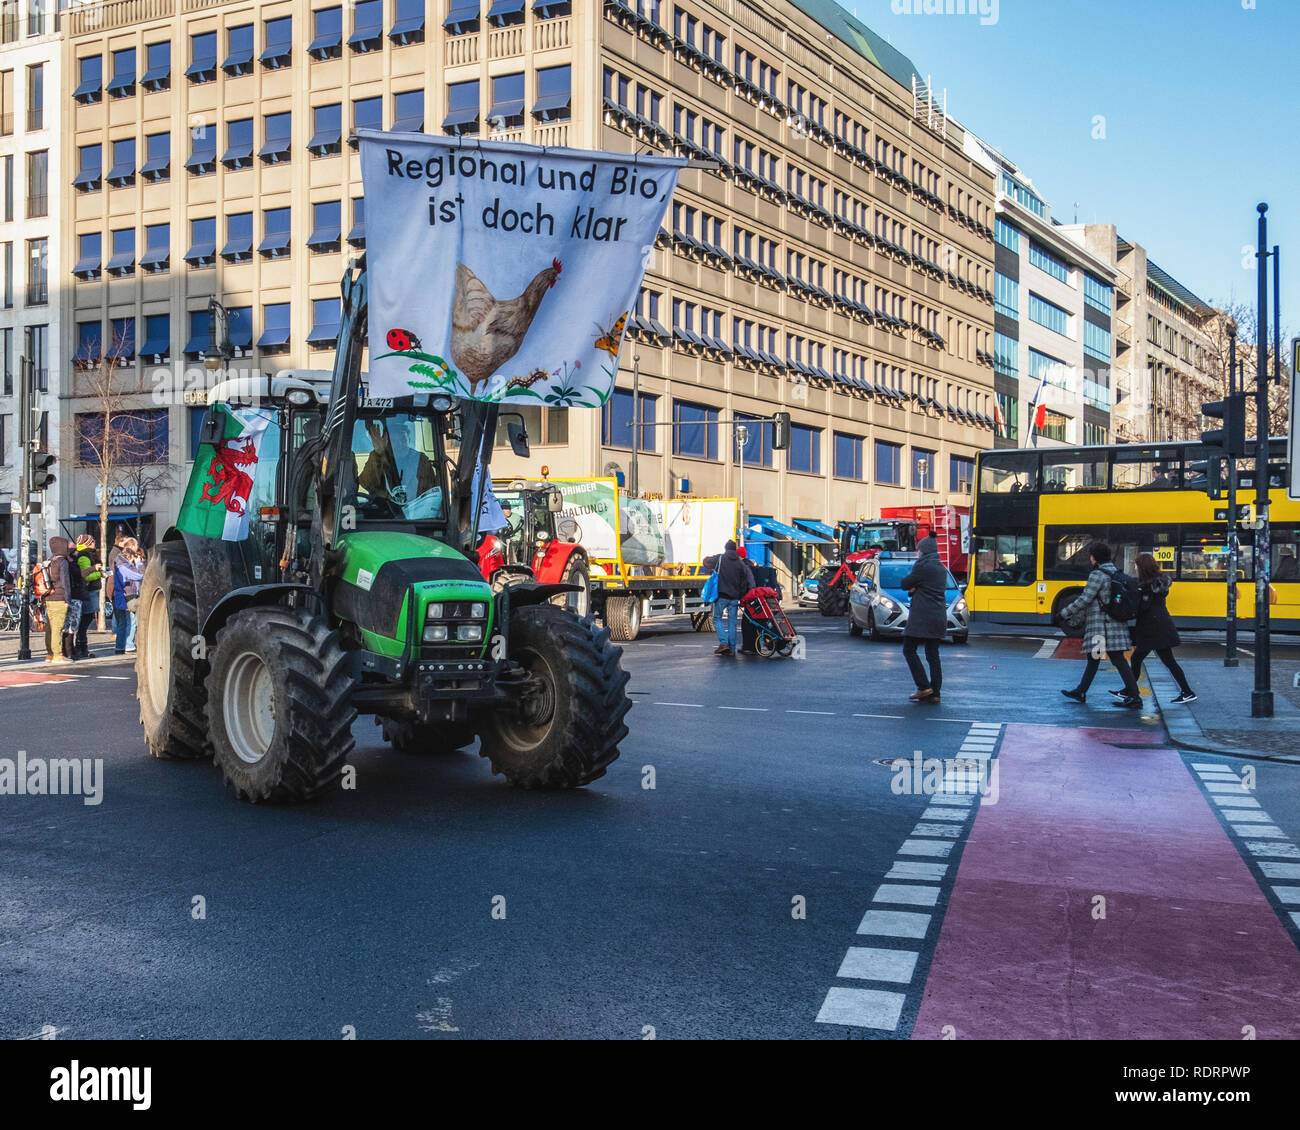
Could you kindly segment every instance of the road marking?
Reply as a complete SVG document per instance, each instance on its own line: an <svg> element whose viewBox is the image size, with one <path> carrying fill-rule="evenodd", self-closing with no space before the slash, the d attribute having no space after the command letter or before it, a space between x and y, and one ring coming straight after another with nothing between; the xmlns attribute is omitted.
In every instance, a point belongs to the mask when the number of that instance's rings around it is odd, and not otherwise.
<svg viewBox="0 0 1300 1130"><path fill-rule="evenodd" d="M1264 841L1248 841L1244 841L1246 847L1252 854L1278 858L1293 858L1300 859L1300 849L1289 843L1275 843Z"/></svg>
<svg viewBox="0 0 1300 1130"><path fill-rule="evenodd" d="M857 930L857 934L916 939L924 938L927 932L932 918L930 914L902 911L881 910L867 910Z"/></svg>
<svg viewBox="0 0 1300 1130"><path fill-rule="evenodd" d="M1300 879L1300 864L1292 864L1276 862L1260 861L1258 865L1265 876L1271 879Z"/></svg>
<svg viewBox="0 0 1300 1130"><path fill-rule="evenodd" d="M106 676L100 675L95 677L96 679L125 681L130 678L126 676Z"/></svg>
<svg viewBox="0 0 1300 1130"><path fill-rule="evenodd" d="M910 981L919 955L914 951L885 949L870 947L852 947L848 951L837 973L837 977L906 984Z"/></svg>
<svg viewBox="0 0 1300 1130"><path fill-rule="evenodd" d="M1243 830L1243 834L1245 834L1266 839L1288 839L1283 830L1275 825L1269 824L1267 825L1251 825Z"/></svg>
<svg viewBox="0 0 1300 1130"><path fill-rule="evenodd" d="M835 712L800 710L788 709L784 712L789 713L807 715L834 716Z"/></svg>
<svg viewBox="0 0 1300 1130"><path fill-rule="evenodd" d="M671 702L654 702L653 705L686 708L704 708L704 704L694 704Z"/></svg>
<svg viewBox="0 0 1300 1130"><path fill-rule="evenodd" d="M1052 639L1044 641L1034 656L1035 659L1051 658L1057 648L1059 641Z"/></svg>
<svg viewBox="0 0 1300 1130"><path fill-rule="evenodd" d="M1224 781L1210 781L1205 783L1204 786L1211 794L1238 793L1243 793L1247 791L1241 781L1238 780L1232 783Z"/></svg>
<svg viewBox="0 0 1300 1130"><path fill-rule="evenodd" d="M834 987L829 990L826 998L816 1018L816 1022L892 1031L896 1029L906 997L902 993Z"/></svg>
<svg viewBox="0 0 1300 1130"><path fill-rule="evenodd" d="M1266 812L1246 809L1238 811L1232 811L1225 814L1226 819L1232 824L1241 823L1266 823L1271 821L1271 817Z"/></svg>
<svg viewBox="0 0 1300 1130"><path fill-rule="evenodd" d="M1214 795L1210 798L1222 807L1256 808L1260 807L1259 802L1253 798L1244 796Z"/></svg>
<svg viewBox="0 0 1300 1130"><path fill-rule="evenodd" d="M747 712L767 712L767 708L748 708L729 706L720 706L720 710Z"/></svg>
<svg viewBox="0 0 1300 1130"><path fill-rule="evenodd" d="M926 906L935 907L940 889L933 886L923 886L915 884L881 884L873 897L873 901L893 904Z"/></svg>
<svg viewBox="0 0 1300 1130"><path fill-rule="evenodd" d="M963 823L970 815L970 809L955 809L947 806L941 807L933 805L922 812L922 820L932 821L937 820Z"/></svg>
<svg viewBox="0 0 1300 1130"><path fill-rule="evenodd" d="M963 833L963 828L949 824L939 824L922 822L917 824L913 830L912 835L951 838L959 838Z"/></svg>
<svg viewBox="0 0 1300 1130"><path fill-rule="evenodd" d="M900 720L905 716L888 714L876 714L854 713L853 717L865 718L888 719Z"/></svg>
<svg viewBox="0 0 1300 1130"><path fill-rule="evenodd" d="M885 879L907 879L940 882L944 877L948 868L948 864L926 863L903 860L895 860L890 871L886 873ZM1277 877L1290 877L1285 875Z"/></svg>
<svg viewBox="0 0 1300 1130"><path fill-rule="evenodd" d="M906 839L897 854L904 855L929 856L946 857L950 852L953 845L947 842L916 839Z"/></svg>
<svg viewBox="0 0 1300 1130"><path fill-rule="evenodd" d="M1274 886L1273 890L1281 902L1291 904L1300 904L1300 887L1294 886Z"/></svg>

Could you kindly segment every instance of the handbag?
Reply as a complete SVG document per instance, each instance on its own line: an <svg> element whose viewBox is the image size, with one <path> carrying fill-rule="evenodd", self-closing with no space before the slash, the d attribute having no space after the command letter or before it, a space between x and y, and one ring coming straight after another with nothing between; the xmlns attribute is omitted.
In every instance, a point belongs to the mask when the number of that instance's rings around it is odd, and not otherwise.
<svg viewBox="0 0 1300 1130"><path fill-rule="evenodd" d="M706 581L701 592L701 599L706 603L715 603L718 599L718 589L719 585L718 576L718 572L715 570Z"/></svg>

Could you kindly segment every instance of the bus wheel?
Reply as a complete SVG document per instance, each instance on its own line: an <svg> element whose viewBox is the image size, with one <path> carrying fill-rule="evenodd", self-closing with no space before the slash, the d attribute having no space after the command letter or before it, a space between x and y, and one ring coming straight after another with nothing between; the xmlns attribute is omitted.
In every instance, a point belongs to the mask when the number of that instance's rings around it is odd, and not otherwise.
<svg viewBox="0 0 1300 1130"><path fill-rule="evenodd" d="M1066 624L1060 619L1065 608L1082 594L1083 589L1068 589L1059 594L1053 603L1052 621L1063 633L1068 638L1082 638L1084 634L1084 626L1072 627Z"/></svg>

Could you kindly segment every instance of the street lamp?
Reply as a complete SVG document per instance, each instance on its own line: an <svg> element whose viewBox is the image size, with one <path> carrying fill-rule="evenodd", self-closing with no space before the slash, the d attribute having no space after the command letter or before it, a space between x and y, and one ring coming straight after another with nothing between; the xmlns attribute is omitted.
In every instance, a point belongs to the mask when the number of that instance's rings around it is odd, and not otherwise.
<svg viewBox="0 0 1300 1130"><path fill-rule="evenodd" d="M741 544L744 545L744 535L747 529L747 516L744 504L744 453L749 437L749 429L744 425L738 425L735 429L735 435L737 454L739 465L739 487L738 496L740 515L740 528Z"/></svg>
<svg viewBox="0 0 1300 1130"><path fill-rule="evenodd" d="M203 353L204 367L211 371L222 369L234 355L234 349L229 336L229 314L223 305L215 298L210 298L208 305L209 329L209 348Z"/></svg>

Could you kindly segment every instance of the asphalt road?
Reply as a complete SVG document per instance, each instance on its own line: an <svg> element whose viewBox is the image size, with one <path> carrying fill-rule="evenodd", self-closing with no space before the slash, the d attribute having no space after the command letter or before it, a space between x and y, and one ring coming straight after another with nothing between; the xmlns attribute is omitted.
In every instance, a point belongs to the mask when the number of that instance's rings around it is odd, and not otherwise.
<svg viewBox="0 0 1300 1130"><path fill-rule="evenodd" d="M1105 671L1086 708L1060 698L1077 674L1029 631L974 634L968 647L945 646L943 704L916 707L899 647L849 638L839 623L800 614L806 660L721 659L683 622L647 632L624 651L635 703L621 757L594 786L563 794L520 793L503 784L473 752L423 758L389 751L369 718L357 722L357 787L294 809L236 803L211 765L154 762L139 737L131 666L98 663L65 682L0 687L0 757L74 755L104 759L103 803L72 797L0 796L0 1038L49 1032L68 1038L338 1038L352 1028L358 1038L889 1038L938 1035L918 1022L965 973L945 907L996 950L999 926L961 910L967 844L996 860L1023 828L1055 851L1072 852L1071 821L1050 815L1058 763L1087 766L1074 789L1139 766L1149 777L1096 797L1090 817L1124 830L1135 855L1114 862L1117 889L1150 851L1125 797L1178 794L1178 823L1217 820L1223 844L1237 844L1193 763L1241 770L1231 759L1167 752L1159 718L1102 704ZM962 750L1015 767L1020 785L1000 808L976 802L949 821L931 796L895 793L893 758L956 759ZM1257 913L1260 967L1285 965L1275 991L1291 991L1281 937L1294 951L1300 924L1251 864L1251 852L1234 846L1233 891L1215 897ZM1287 841L1300 836L1300 776L1295 768L1256 762L1254 794ZM903 902L864 930L888 880ZM1029 880L1016 887L1032 927L1035 897ZM1253 938L1237 939L1237 963L1251 967ZM1176 826L1157 854L1180 859ZM907 975L881 974L901 952ZM1046 1036L1080 1035L1065 1020ZM1049 987L1073 971L1046 969Z"/></svg>

